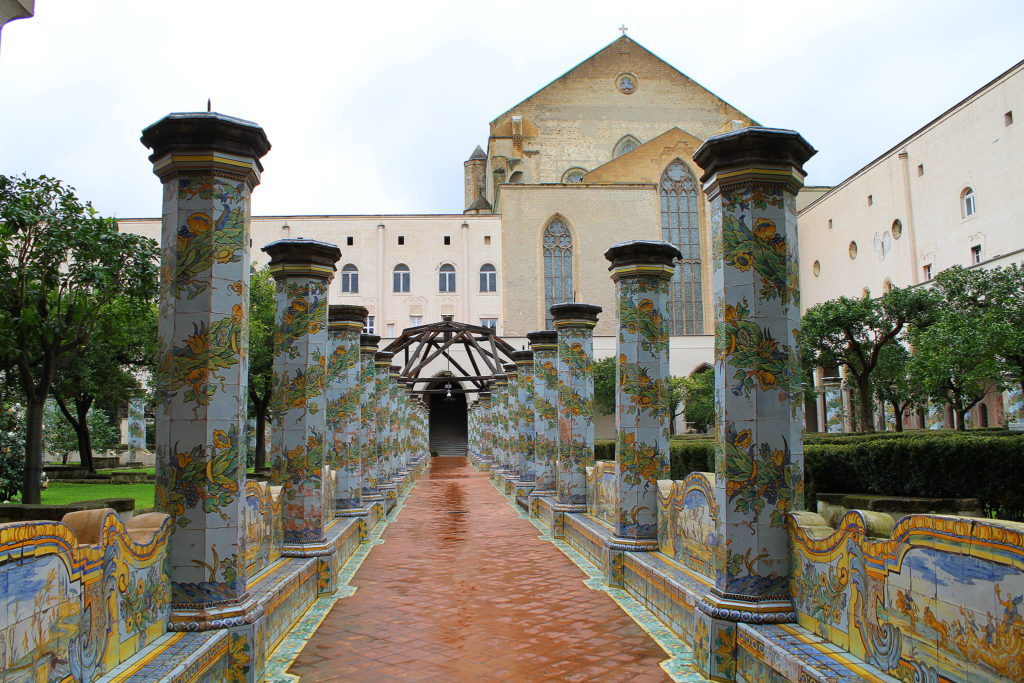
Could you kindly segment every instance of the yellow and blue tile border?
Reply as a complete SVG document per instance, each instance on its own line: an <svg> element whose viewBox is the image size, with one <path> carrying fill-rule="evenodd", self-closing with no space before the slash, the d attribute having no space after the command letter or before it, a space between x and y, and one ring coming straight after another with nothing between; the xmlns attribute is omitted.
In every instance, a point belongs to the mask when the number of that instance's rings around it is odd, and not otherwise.
<svg viewBox="0 0 1024 683"><path fill-rule="evenodd" d="M588 558L563 540L554 538L541 519L531 517L528 512L521 509L514 498L504 493L499 485L492 481L493 486L508 502L521 518L532 524L540 533L540 537L550 542L571 560L588 578L582 582L593 590L605 592L671 657L660 663L660 667L677 683L705 683L708 679L696 670L690 648L655 616L625 590L607 584L602 570L594 565Z"/></svg>
<svg viewBox="0 0 1024 683"><path fill-rule="evenodd" d="M391 511L369 534L367 542L361 543L350 558L340 569L336 589L333 593L317 599L294 625L288 634L268 657L266 664L264 680L268 683L296 683L300 677L286 672L338 600L352 596L356 591L356 587L348 585L374 546L384 543L382 536L384 531L404 508L404 503L413 487L409 487L399 499Z"/></svg>

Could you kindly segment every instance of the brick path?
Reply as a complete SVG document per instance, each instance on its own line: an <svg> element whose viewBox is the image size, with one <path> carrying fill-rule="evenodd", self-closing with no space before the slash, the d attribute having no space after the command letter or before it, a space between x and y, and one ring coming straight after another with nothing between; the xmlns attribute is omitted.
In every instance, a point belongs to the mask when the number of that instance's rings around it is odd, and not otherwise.
<svg viewBox="0 0 1024 683"><path fill-rule="evenodd" d="M384 531L384 544L374 547L350 583L358 588L353 596L338 601L289 670L306 681L660 681L670 680L657 664L669 657L606 593L589 589L581 582L587 577L527 521L520 518L503 497L462 458L435 458L428 473L418 481L395 522Z"/></svg>

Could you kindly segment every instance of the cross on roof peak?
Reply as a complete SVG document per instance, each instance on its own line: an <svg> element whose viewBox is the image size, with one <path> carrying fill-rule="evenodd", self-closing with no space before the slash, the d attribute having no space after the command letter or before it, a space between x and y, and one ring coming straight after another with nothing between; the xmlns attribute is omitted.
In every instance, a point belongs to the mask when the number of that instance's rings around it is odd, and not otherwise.
<svg viewBox="0 0 1024 683"><path fill-rule="evenodd" d="M624 24L616 29L621 31L623 36L625 36L628 29L628 27Z"/></svg>

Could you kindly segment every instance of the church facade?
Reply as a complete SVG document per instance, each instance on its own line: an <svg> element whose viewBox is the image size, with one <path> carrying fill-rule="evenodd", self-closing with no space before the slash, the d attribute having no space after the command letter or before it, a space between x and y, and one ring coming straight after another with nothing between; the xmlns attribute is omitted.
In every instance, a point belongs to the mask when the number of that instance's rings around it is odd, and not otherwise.
<svg viewBox="0 0 1024 683"><path fill-rule="evenodd" d="M492 327L516 348L526 345L526 333L550 327L550 304L571 300L603 306L594 341L595 358L611 356L615 351L614 292L603 253L613 243L636 239L667 240L683 253L670 289L671 375L689 375L709 367L713 360L714 312L710 289L710 208L698 183L703 171L691 157L707 137L759 124L627 36L622 36L491 121L488 138L464 162L464 208L442 215L270 216L252 217L252 262L258 266L266 262L263 245L285 237L306 237L338 244L343 254L331 291L332 302L365 306L369 311L368 330L389 341L408 327L439 321L446 314L461 322ZM879 295L890 286L918 285L952 263L995 265L1019 259L1024 250L1024 199L1014 189L1024 152L1013 110L1024 96L1024 61L993 80L834 188L807 186L798 195L803 307L837 296ZM122 219L121 228L159 238L159 219Z"/></svg>

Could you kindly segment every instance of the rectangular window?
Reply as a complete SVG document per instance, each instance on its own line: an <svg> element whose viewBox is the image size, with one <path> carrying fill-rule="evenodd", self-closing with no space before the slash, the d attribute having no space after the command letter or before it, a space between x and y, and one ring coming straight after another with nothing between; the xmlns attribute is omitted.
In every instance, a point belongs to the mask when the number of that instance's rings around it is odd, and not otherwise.
<svg viewBox="0 0 1024 683"><path fill-rule="evenodd" d="M346 239L346 245L351 247L354 243L354 238L351 236L347 236Z"/></svg>
<svg viewBox="0 0 1024 683"><path fill-rule="evenodd" d="M400 235L398 236L397 237L397 244L400 245L404 245L404 236Z"/></svg>
<svg viewBox="0 0 1024 683"><path fill-rule="evenodd" d="M867 198L867 202L869 206L873 205L873 196L869 194Z"/></svg>
<svg viewBox="0 0 1024 683"><path fill-rule="evenodd" d="M927 264L923 266L923 272L925 280L932 280L932 264Z"/></svg>
<svg viewBox="0 0 1024 683"><path fill-rule="evenodd" d="M491 329L496 329L497 325L497 318L480 318L480 326Z"/></svg>
<svg viewBox="0 0 1024 683"><path fill-rule="evenodd" d="M446 293L451 293L456 291L456 274L453 267L449 265L441 266L439 273L439 292Z"/></svg>
<svg viewBox="0 0 1024 683"><path fill-rule="evenodd" d="M981 263L982 259L982 249L981 245L975 245L971 247L971 261L973 264L977 264Z"/></svg>
<svg viewBox="0 0 1024 683"><path fill-rule="evenodd" d="M833 221L832 219L828 219L828 228L830 231L833 227Z"/></svg>
<svg viewBox="0 0 1024 683"><path fill-rule="evenodd" d="M386 328L387 332L386 336L390 338L395 337L395 323L387 323Z"/></svg>
<svg viewBox="0 0 1024 683"><path fill-rule="evenodd" d="M918 176L923 176L924 174L924 165L920 163L917 167L917 172Z"/></svg>
<svg viewBox="0 0 1024 683"><path fill-rule="evenodd" d="M358 272L354 266L346 265L342 270L340 281L341 281L341 293L359 293Z"/></svg>
<svg viewBox="0 0 1024 683"><path fill-rule="evenodd" d="M366 317L366 321L363 328L363 332L366 334L375 334L375 318L372 314Z"/></svg>
<svg viewBox="0 0 1024 683"><path fill-rule="evenodd" d="M486 245L490 245L491 243L491 236L485 234L484 239L484 244Z"/></svg>
<svg viewBox="0 0 1024 683"><path fill-rule="evenodd" d="M423 324L423 315L410 315L409 322L410 327L414 327L419 326Z"/></svg>
<svg viewBox="0 0 1024 683"><path fill-rule="evenodd" d="M446 247L447 246L451 245L451 236L445 235L443 238L443 243Z"/></svg>
<svg viewBox="0 0 1024 683"><path fill-rule="evenodd" d="M1012 110L1008 111L1004 114L1004 125L1007 126L1012 125L1013 121L1013 114Z"/></svg>

